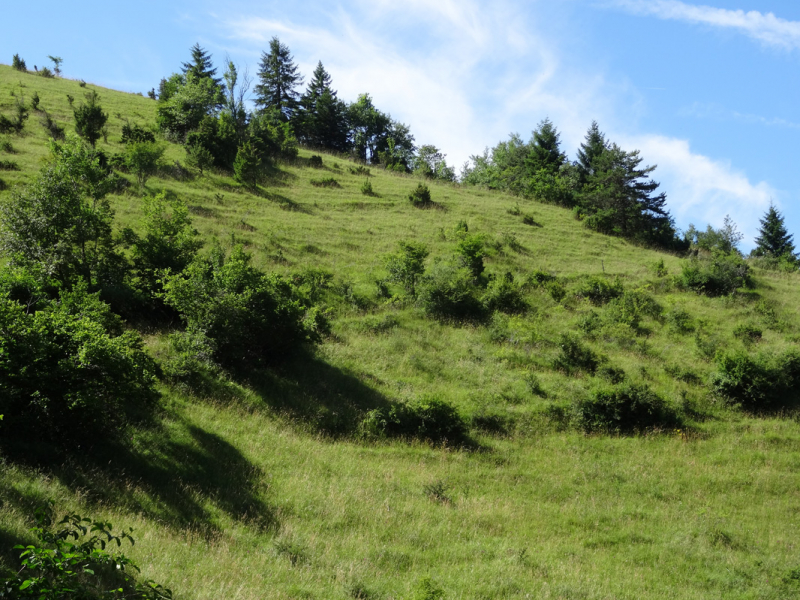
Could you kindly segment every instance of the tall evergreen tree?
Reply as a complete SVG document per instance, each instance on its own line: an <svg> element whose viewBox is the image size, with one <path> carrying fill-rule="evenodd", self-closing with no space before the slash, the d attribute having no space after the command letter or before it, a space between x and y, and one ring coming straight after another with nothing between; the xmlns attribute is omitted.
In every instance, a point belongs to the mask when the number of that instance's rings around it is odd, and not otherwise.
<svg viewBox="0 0 800 600"><path fill-rule="evenodd" d="M585 142L581 144L577 154L578 159L577 164L579 173L582 179L581 183L586 183L589 177L595 173L595 161L606 151L608 144L604 134L600 131L597 122L593 121L585 137Z"/></svg>
<svg viewBox="0 0 800 600"><path fill-rule="evenodd" d="M258 73L260 83L253 88L256 94L255 104L261 109L278 108L283 116L284 120L289 120L297 108L299 95L295 88L302 84L303 78L300 74L288 47L280 42L276 36L270 42L270 53L263 52Z"/></svg>
<svg viewBox="0 0 800 600"><path fill-rule="evenodd" d="M304 143L310 146L327 148L344 152L349 146L349 126L347 112L347 105L337 97L337 92L331 88L332 78L320 61L316 68L306 91L300 100L299 106L292 119L293 125L299 139Z"/></svg>
<svg viewBox="0 0 800 600"><path fill-rule="evenodd" d="M783 215L771 204L767 212L760 221L759 236L755 239L756 247L751 253L756 256L771 256L777 258L786 257L790 259L796 259L795 248L793 242L793 235L789 234L785 226Z"/></svg>
<svg viewBox="0 0 800 600"><path fill-rule="evenodd" d="M216 77L216 70L213 66L210 54L205 51L197 42L191 49L191 61L183 63L182 68L183 73L188 76L192 76L198 80L207 78L212 80L218 88L222 89L222 79Z"/></svg>
<svg viewBox="0 0 800 600"><path fill-rule="evenodd" d="M530 176L536 173L541 169L543 169L555 175L561 166L566 162L566 156L560 149L560 133L549 119L543 119L533 132L529 146L530 150L527 162Z"/></svg>

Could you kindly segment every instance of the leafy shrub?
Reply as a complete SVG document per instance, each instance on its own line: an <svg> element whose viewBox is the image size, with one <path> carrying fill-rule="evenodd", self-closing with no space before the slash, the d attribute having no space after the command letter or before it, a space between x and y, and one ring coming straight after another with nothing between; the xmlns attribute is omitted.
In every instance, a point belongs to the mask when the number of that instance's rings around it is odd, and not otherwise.
<svg viewBox="0 0 800 600"><path fill-rule="evenodd" d="M27 72L26 62L21 58L19 54L13 54L11 66L16 70L23 72Z"/></svg>
<svg viewBox="0 0 800 600"><path fill-rule="evenodd" d="M534 270L528 277L528 283L534 287L538 287L546 284L552 281L556 281L556 277L550 273L544 271L538 270Z"/></svg>
<svg viewBox="0 0 800 600"><path fill-rule="evenodd" d="M796 405L800 400L800 353L795 350L790 350L782 355L774 356L761 355L753 356L741 351L717 354L717 370L711 377L711 387L714 392L730 402L738 403L746 409L757 412L774 410Z"/></svg>
<svg viewBox="0 0 800 600"><path fill-rule="evenodd" d="M327 323L323 313L297 299L294 288L287 279L277 276L264 274L250 265L251 257L237 246L227 258L220 247L215 247L208 257L195 259L182 273L170 274L162 281L165 303L177 310L186 324L187 335L207 338L214 362L228 369L244 368L276 361L305 342L318 340L327 330Z"/></svg>
<svg viewBox="0 0 800 600"><path fill-rule="evenodd" d="M317 155L312 155L309 159L309 165L313 168L322 168L323 166L323 160L321 156Z"/></svg>
<svg viewBox="0 0 800 600"><path fill-rule="evenodd" d="M486 255L485 247L486 243L485 236L478 234L470 234L466 233L460 237L457 245L456 252L461 262L472 274L474 278L479 278L483 274L484 268L483 260ZM467 223L464 223L465 228Z"/></svg>
<svg viewBox="0 0 800 600"><path fill-rule="evenodd" d="M765 300L760 300L755 305L753 309L756 314L760 317L765 327L773 330L780 331L784 329L785 324L780 317L778 311L772 302Z"/></svg>
<svg viewBox="0 0 800 600"><path fill-rule="evenodd" d="M429 316L444 320L467 320L483 318L485 314L483 305L474 295L475 289L473 273L465 268L445 263L437 263L421 280L418 291L418 303Z"/></svg>
<svg viewBox="0 0 800 600"><path fill-rule="evenodd" d="M239 147L233 165L235 179L242 184L255 187L262 176L261 160L252 144L248 141Z"/></svg>
<svg viewBox="0 0 800 600"><path fill-rule="evenodd" d="M337 188L341 187L339 183L336 179L332 177L328 177L320 180L310 180L310 184L315 187L326 187Z"/></svg>
<svg viewBox="0 0 800 600"><path fill-rule="evenodd" d="M367 179L361 184L360 190L363 195L371 196L375 195L371 181Z"/></svg>
<svg viewBox="0 0 800 600"><path fill-rule="evenodd" d="M39 71L39 75L42 77L47 78L54 78L54 74L53 73L49 68L45 66Z"/></svg>
<svg viewBox="0 0 800 600"><path fill-rule="evenodd" d="M200 144L185 145L186 153L186 161L189 166L197 168L202 175L204 171L210 168L214 163L214 156L206 147Z"/></svg>
<svg viewBox="0 0 800 600"><path fill-rule="evenodd" d="M355 167L349 167L349 172L354 175L369 177L371 176L371 171L367 168L362 165Z"/></svg>
<svg viewBox="0 0 800 600"><path fill-rule="evenodd" d="M741 340L746 345L750 345L759 342L762 338L763 333L762 330L752 323L743 323L734 328L733 333L734 337Z"/></svg>
<svg viewBox="0 0 800 600"><path fill-rule="evenodd" d="M408 198L413 207L424 208L430 207L433 203L428 186L421 183L419 183L416 189L409 194Z"/></svg>
<svg viewBox="0 0 800 600"><path fill-rule="evenodd" d="M693 319L689 313L679 305L675 305L674 307L665 313L664 318L671 330L677 333L688 333L694 330Z"/></svg>
<svg viewBox="0 0 800 600"><path fill-rule="evenodd" d="M582 429L587 432L624 433L639 432L654 428L663 428L679 426L682 422L678 413L661 398L646 386L630 384L594 392L590 398L580 400L576 402L574 408L577 422Z"/></svg>
<svg viewBox="0 0 800 600"><path fill-rule="evenodd" d="M645 292L638 290L626 291L620 296L609 302L607 310L608 317L615 322L622 323L634 329L638 328L643 318L647 317L656 318L660 316L663 309L654 298Z"/></svg>
<svg viewBox="0 0 800 600"><path fill-rule="evenodd" d="M623 291L623 287L621 281L617 278L610 282L605 278L597 276L590 277L577 288L575 292L577 296L588 299L593 305L602 305L622 295Z"/></svg>
<svg viewBox="0 0 800 600"><path fill-rule="evenodd" d="M85 518L77 514L68 514L55 525L45 511L37 511L37 526L31 530L39 540L39 545L14 546L23 552L20 556L21 567L14 576L0 580L0 598L34 598L40 600L51 600L71 598L87 599L104 597L143 600L172 599L172 591L152 581L138 582L130 572L139 570L136 564L121 553L113 553L106 550L106 546L115 543L118 547L127 540L133 546L132 529L115 533L111 523Z"/></svg>
<svg viewBox="0 0 800 600"><path fill-rule="evenodd" d="M524 299L520 287L515 282L512 274L509 271L505 276L496 278L491 281L481 299L481 302L488 312L498 311L510 314L524 312L527 308L527 304Z"/></svg>
<svg viewBox="0 0 800 600"><path fill-rule="evenodd" d="M602 321L599 315L594 311L590 311L582 316L578 322L578 327L582 332L588 336L592 336L602 325Z"/></svg>
<svg viewBox="0 0 800 600"><path fill-rule="evenodd" d="M139 184L142 191L148 179L157 172L162 163L162 158L165 151L165 147L154 142L144 141L128 143L124 151L125 163L130 172L135 175Z"/></svg>
<svg viewBox="0 0 800 600"><path fill-rule="evenodd" d="M698 293L713 297L731 294L741 287L752 287L749 265L737 254L724 254L717 252L711 260L704 260L694 259L687 264L682 265L682 271L679 280L682 285Z"/></svg>
<svg viewBox="0 0 800 600"><path fill-rule="evenodd" d="M0 160L0 171L19 171L20 169L18 163L14 162L15 161Z"/></svg>
<svg viewBox="0 0 800 600"><path fill-rule="evenodd" d="M354 326L356 330L371 334L380 334L389 332L397 328L400 324L396 317L392 315L388 315L381 317L373 316L365 318Z"/></svg>
<svg viewBox="0 0 800 600"><path fill-rule="evenodd" d="M0 404L0 414L4 414L9 426L3 436L29 440L68 441L106 435L113 436L125 417L152 406L158 395L154 388L156 367L144 350L141 338L134 332L122 332L121 323L97 294L88 294L85 284L79 282L71 292L62 291L57 301L48 302L40 311L26 312L26 306L9 298L8 294L0 299Z"/></svg>
<svg viewBox="0 0 800 600"><path fill-rule="evenodd" d="M596 373L597 375L615 385L623 382L626 377L625 371L623 369L614 367L609 365L604 365L599 367Z"/></svg>
<svg viewBox="0 0 800 600"><path fill-rule="evenodd" d="M386 256L384 260L389 274L388 280L402 285L408 295L416 298L417 286L418 282L425 270L424 262L429 254L427 247L422 243L411 241L399 241L398 245L399 249L397 253Z"/></svg>
<svg viewBox="0 0 800 600"><path fill-rule="evenodd" d="M558 281L551 281L544 285L552 299L556 302L560 302L566 297L567 293L566 288Z"/></svg>
<svg viewBox="0 0 800 600"><path fill-rule="evenodd" d="M155 142L155 136L153 132L146 129L137 124L129 125L131 124L127 123L122 126L122 131L121 144L128 144L142 142Z"/></svg>
<svg viewBox="0 0 800 600"><path fill-rule="evenodd" d="M650 267L651 271L658 277L665 277L669 272L662 257L659 260L651 264Z"/></svg>
<svg viewBox="0 0 800 600"><path fill-rule="evenodd" d="M569 334L562 334L559 343L560 352L553 363L553 368L569 374L579 371L584 371L594 375L600 363L599 357L589 348L583 344L575 337Z"/></svg>
<svg viewBox="0 0 800 600"><path fill-rule="evenodd" d="M409 403L394 405L387 409L375 409L367 413L359 428L364 436L373 438L390 437L405 437L430 441L435 443L448 442L458 444L466 440L467 432L466 424L456 409L443 400L431 397L425 397Z"/></svg>

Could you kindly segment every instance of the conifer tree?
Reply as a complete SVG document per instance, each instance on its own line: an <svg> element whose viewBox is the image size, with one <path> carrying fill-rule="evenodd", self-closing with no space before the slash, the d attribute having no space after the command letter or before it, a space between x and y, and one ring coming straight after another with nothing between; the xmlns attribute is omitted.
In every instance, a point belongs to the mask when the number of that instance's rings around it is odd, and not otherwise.
<svg viewBox="0 0 800 600"><path fill-rule="evenodd" d="M308 145L342 151L348 150L349 126L347 115L347 105L337 97L337 92L331 88L332 78L319 61L306 91L301 98L299 107L293 118L293 124L299 139Z"/></svg>
<svg viewBox="0 0 800 600"><path fill-rule="evenodd" d="M585 137L585 142L581 144L577 154L578 159L577 164L582 183L586 183L588 179L595 171L595 161L606 151L608 144L604 134L600 131L597 122L593 121Z"/></svg>
<svg viewBox="0 0 800 600"><path fill-rule="evenodd" d="M527 161L530 173L534 174L543 169L555 175L561 166L566 162L566 156L560 149L560 133L549 119L545 119L538 124L529 144L530 149Z"/></svg>
<svg viewBox="0 0 800 600"><path fill-rule="evenodd" d="M277 37L273 37L270 43L270 53L263 52L259 67L258 76L260 83L253 88L256 94L255 104L261 109L278 108L283 116L283 120L289 120L297 107L299 95L295 88L302 83L302 78L287 46L281 43Z"/></svg>
<svg viewBox="0 0 800 600"><path fill-rule="evenodd" d="M211 79L218 88L222 88L222 79L216 77L216 70L213 66L210 54L197 43L191 49L191 61L183 63L182 68L183 73L188 76L193 76L197 81L206 78Z"/></svg>
<svg viewBox="0 0 800 600"><path fill-rule="evenodd" d="M793 242L793 235L789 234L785 226L783 215L771 204L767 212L760 221L759 236L755 239L756 247L751 254L758 256L771 256L777 258L786 257L790 259L796 259L795 248Z"/></svg>

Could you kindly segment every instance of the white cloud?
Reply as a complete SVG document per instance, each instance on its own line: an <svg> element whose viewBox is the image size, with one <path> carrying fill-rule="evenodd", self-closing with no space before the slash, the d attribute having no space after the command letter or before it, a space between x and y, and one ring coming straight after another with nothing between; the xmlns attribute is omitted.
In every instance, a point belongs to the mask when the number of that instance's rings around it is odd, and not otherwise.
<svg viewBox="0 0 800 600"><path fill-rule="evenodd" d="M746 237L745 245L750 247L757 232L759 220L774 199L777 203L778 192L766 182L752 183L746 175L734 169L730 164L712 159L692 152L688 141L660 136L636 136L623 140L623 145L640 149L646 164L658 164L653 176L663 184L661 188L668 192L667 206L683 228L693 221L699 228L709 223L717 227L721 226L725 215L730 214Z"/></svg>
<svg viewBox="0 0 800 600"><path fill-rule="evenodd" d="M652 15L662 19L683 21L715 27L732 29L768 45L788 50L800 49L800 22L785 20L770 12L766 13L755 11L731 10L702 5L693 5L677 0L616 0L612 3L637 14Z"/></svg>

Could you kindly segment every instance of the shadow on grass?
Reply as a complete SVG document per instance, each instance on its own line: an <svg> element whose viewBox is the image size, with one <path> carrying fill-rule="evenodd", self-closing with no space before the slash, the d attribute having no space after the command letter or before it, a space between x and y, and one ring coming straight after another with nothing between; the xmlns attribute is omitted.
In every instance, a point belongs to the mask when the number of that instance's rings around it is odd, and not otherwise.
<svg viewBox="0 0 800 600"><path fill-rule="evenodd" d="M306 214L312 214L312 211L306 205L298 203L280 194L259 188L258 191L258 195L268 200L277 204L281 209L289 211L305 213Z"/></svg>
<svg viewBox="0 0 800 600"><path fill-rule="evenodd" d="M178 529L191 529L207 536L212 535L221 529L220 513L263 530L273 529L278 525L274 513L259 491L260 470L249 462L238 449L216 434L203 430L178 418L166 426L154 426L136 431L140 441L134 445L128 440L102 441L73 448L64 459L64 452L41 454L35 457L19 448L8 456L18 462L33 462L42 475L56 479L64 486L81 494L88 502L119 507L158 520ZM47 500L9 497L12 504L29 513Z"/></svg>

